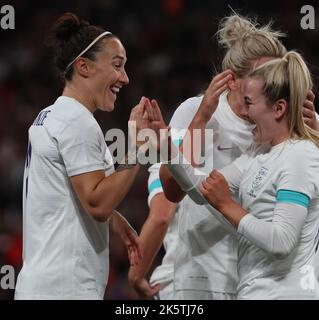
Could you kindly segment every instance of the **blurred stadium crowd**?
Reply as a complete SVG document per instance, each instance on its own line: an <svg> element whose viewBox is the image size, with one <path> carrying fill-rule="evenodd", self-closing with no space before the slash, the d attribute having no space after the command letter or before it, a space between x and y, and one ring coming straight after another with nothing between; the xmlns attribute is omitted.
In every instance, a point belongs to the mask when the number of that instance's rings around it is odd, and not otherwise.
<svg viewBox="0 0 319 320"><path fill-rule="evenodd" d="M0 4L11 4L15 7L16 30L0 30L1 49L0 54L0 267L4 265L14 265L17 274L21 266L22 234L22 181L27 141L27 131L40 109L53 103L60 94L63 86L56 77L49 50L44 43L50 27L57 17L66 11L70 11L93 23L104 27L119 36L126 48L128 59L126 68L131 83L122 90L113 113L109 114L97 112L96 116L104 133L111 128L119 128L125 131L130 110L139 100L142 95L157 99L168 122L177 105L187 98L196 95L205 89L214 73L220 70L222 51L218 49L214 37L219 21L222 17L231 13L227 2L214 0L137 0L133 1L115 0L82 0L42 2L27 0L12 1L8 0ZM289 34L284 42L289 49L295 48L302 52L309 63L318 83L319 49L318 35L319 30L302 30L300 26L300 8L312 1L279 0L273 3L265 2L239 1L228 1L232 8L243 15L257 15L261 23L268 22L272 17L275 22L274 26ZM109 283L105 298L118 299L132 299L137 298L127 282L128 261L125 249L113 235L110 246L111 260ZM147 214L147 168L142 168L133 187L119 209L139 232ZM0 289L0 299L12 299L14 290L4 290Z"/></svg>

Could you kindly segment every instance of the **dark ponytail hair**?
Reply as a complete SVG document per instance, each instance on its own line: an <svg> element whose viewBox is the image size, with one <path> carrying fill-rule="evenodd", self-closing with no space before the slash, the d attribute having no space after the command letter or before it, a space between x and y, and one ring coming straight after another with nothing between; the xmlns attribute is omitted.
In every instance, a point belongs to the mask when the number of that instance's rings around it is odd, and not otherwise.
<svg viewBox="0 0 319 320"><path fill-rule="evenodd" d="M95 26L84 20L80 20L74 13L65 13L54 23L48 42L49 46L53 47L54 53L54 63L60 75L63 80L71 80L73 73L73 66L71 66L67 69L68 64L74 59L96 38L105 31L102 27ZM102 50L101 41L97 41L85 54L81 55L94 61L98 52ZM110 35L106 35L106 37L116 37L111 34Z"/></svg>

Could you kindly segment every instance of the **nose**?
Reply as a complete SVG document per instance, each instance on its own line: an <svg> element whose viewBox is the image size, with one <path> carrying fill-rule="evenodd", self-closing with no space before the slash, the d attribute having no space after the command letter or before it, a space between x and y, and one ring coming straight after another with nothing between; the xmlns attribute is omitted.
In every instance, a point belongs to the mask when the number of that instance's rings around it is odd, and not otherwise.
<svg viewBox="0 0 319 320"><path fill-rule="evenodd" d="M243 118L248 118L248 105L247 107L246 103L243 103L241 104L240 113Z"/></svg>
<svg viewBox="0 0 319 320"><path fill-rule="evenodd" d="M125 70L122 70L120 78L120 80L122 84L123 85L127 85L129 83L129 79Z"/></svg>
<svg viewBox="0 0 319 320"><path fill-rule="evenodd" d="M245 104L247 103L243 103L241 106L240 110L240 114L242 118L251 123L254 123L250 117L249 116L249 107Z"/></svg>

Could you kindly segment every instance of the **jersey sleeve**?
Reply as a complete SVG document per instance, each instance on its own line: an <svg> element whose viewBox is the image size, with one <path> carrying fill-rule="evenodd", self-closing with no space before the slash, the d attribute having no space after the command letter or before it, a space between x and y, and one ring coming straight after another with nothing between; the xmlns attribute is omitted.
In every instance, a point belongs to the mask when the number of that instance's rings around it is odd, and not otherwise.
<svg viewBox="0 0 319 320"><path fill-rule="evenodd" d="M277 190L276 201L274 208L273 217L271 221L266 221L258 218L252 214L245 215L241 220L238 227L238 232L254 244L264 250L278 259L285 258L294 250L298 243L301 231L307 216L309 210L308 208L311 200L318 196L318 195L319 151L310 141L300 142L300 147L296 148L292 154L288 154L284 168L279 173L276 183Z"/></svg>
<svg viewBox="0 0 319 320"><path fill-rule="evenodd" d="M186 100L182 103L179 106L175 111L173 115L169 124L171 128L183 129L187 129L189 126L196 113L197 112L201 101L201 97L193 97L191 98Z"/></svg>
<svg viewBox="0 0 319 320"><path fill-rule="evenodd" d="M160 168L161 164L159 163L157 163L153 165L148 169L149 174L148 183L148 205L150 208L151 201L155 195L160 194L158 193L163 193L163 190L161 182L159 175Z"/></svg>
<svg viewBox="0 0 319 320"><path fill-rule="evenodd" d="M277 202L274 209L274 212L272 221L266 221L258 218L251 214L245 215L240 221L238 228L238 233L244 237L252 243L277 259L286 259L296 247L298 243L303 225L307 216L307 209L296 204L290 203L279 203Z"/></svg>
<svg viewBox="0 0 319 320"><path fill-rule="evenodd" d="M319 162L319 149L309 148L310 141L305 149L299 148L290 156L284 169L280 172L277 185L277 202L288 202L298 204L307 207L314 196L318 194Z"/></svg>
<svg viewBox="0 0 319 320"><path fill-rule="evenodd" d="M106 169L105 160L105 150L106 146L103 138L100 133L100 129L97 124L89 119L83 119L83 118L75 123L71 124L63 130L57 138L59 150L65 165L67 173L69 177L83 173Z"/></svg>

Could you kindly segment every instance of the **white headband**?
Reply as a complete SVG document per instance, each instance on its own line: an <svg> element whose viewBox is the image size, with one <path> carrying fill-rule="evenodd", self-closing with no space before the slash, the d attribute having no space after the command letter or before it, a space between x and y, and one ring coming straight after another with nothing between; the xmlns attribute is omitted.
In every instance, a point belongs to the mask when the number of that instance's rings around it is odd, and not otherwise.
<svg viewBox="0 0 319 320"><path fill-rule="evenodd" d="M99 40L103 37L109 34L113 34L111 32L107 31L105 31L93 40L81 53L68 64L65 70L65 72L67 71L76 60L84 54Z"/></svg>

